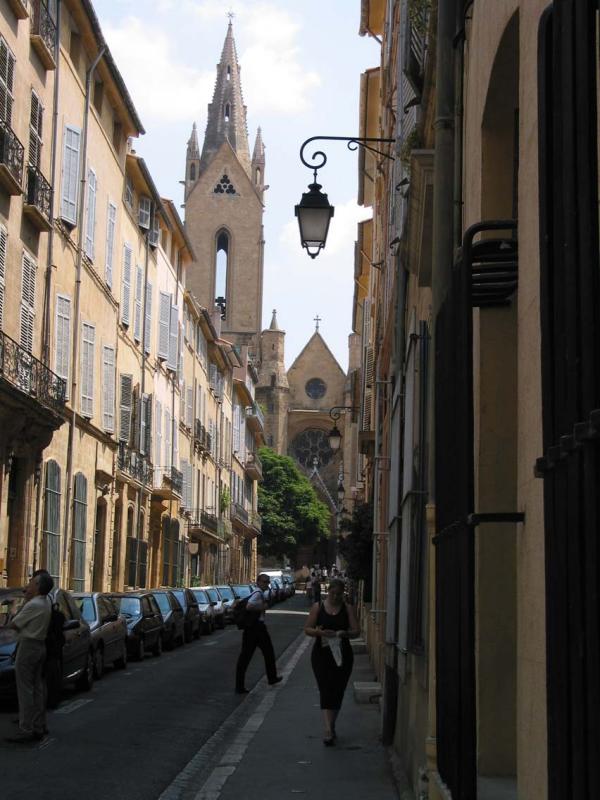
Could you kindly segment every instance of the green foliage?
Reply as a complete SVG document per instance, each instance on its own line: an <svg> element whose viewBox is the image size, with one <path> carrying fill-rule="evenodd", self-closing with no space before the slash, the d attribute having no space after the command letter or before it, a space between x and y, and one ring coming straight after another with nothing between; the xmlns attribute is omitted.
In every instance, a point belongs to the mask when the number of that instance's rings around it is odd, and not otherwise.
<svg viewBox="0 0 600 800"><path fill-rule="evenodd" d="M357 506L354 510L351 518L343 518L341 525L342 530L351 532L346 536L340 539L339 550L347 565L346 571L348 576L356 580L365 580L365 593L370 596L370 585L372 577L373 539L373 508L371 503L364 503Z"/></svg>
<svg viewBox="0 0 600 800"><path fill-rule="evenodd" d="M231 496L230 492L229 487L225 486L222 490L220 496L220 502L219 500L220 510L221 514L223 514L228 510L231 503Z"/></svg>
<svg viewBox="0 0 600 800"><path fill-rule="evenodd" d="M259 484L258 501L258 510L262 517L262 535L259 539L258 548L259 554L266 557L293 557L299 544L307 544L329 535L330 513L327 507L318 497L314 488L307 478L301 473L292 458L279 455L266 446L259 450L263 471L263 481Z"/></svg>

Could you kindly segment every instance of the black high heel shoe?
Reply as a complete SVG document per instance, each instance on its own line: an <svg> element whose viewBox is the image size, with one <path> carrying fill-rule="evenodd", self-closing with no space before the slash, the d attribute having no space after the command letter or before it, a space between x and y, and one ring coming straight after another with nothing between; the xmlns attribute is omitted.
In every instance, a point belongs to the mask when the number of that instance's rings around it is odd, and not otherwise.
<svg viewBox="0 0 600 800"><path fill-rule="evenodd" d="M331 733L330 735L324 737L323 740L323 744L328 747L334 746L336 737L335 738L335 733Z"/></svg>

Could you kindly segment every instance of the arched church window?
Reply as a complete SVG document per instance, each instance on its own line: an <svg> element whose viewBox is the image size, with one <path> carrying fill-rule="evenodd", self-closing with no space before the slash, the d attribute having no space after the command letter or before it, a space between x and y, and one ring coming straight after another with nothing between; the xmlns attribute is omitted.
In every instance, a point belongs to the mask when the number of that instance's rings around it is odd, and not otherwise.
<svg viewBox="0 0 600 800"><path fill-rule="evenodd" d="M306 393L311 399L316 400L321 399L326 393L327 387L323 380L319 378L313 378L306 382L305 389Z"/></svg>
<svg viewBox="0 0 600 800"><path fill-rule="evenodd" d="M227 66L226 76L226 80L229 81L230 81L231 77L231 67L229 66Z"/></svg>
<svg viewBox="0 0 600 800"><path fill-rule="evenodd" d="M190 171L189 178L193 182L196 178L196 165L191 163L190 167Z"/></svg>
<svg viewBox="0 0 600 800"><path fill-rule="evenodd" d="M215 269L215 305L219 307L221 311L221 318L226 319L226 304L229 262L230 241L228 233L222 229L217 235L216 240Z"/></svg>
<svg viewBox="0 0 600 800"><path fill-rule="evenodd" d="M225 105L224 114L224 118L227 123L230 119L230 106L228 103Z"/></svg>
<svg viewBox="0 0 600 800"><path fill-rule="evenodd" d="M262 184L261 183L261 170L258 168L257 167L255 174L255 183L258 185Z"/></svg>
<svg viewBox="0 0 600 800"><path fill-rule="evenodd" d="M307 469L312 468L316 460L318 467L322 467L327 465L333 457L333 452L329 445L328 436L325 431L318 429L307 429L296 436L292 441L290 450L293 456L301 465Z"/></svg>
<svg viewBox="0 0 600 800"><path fill-rule="evenodd" d="M236 191L227 174L223 174L223 175L219 182L214 186L213 192L219 194L224 193L232 195L236 194Z"/></svg>

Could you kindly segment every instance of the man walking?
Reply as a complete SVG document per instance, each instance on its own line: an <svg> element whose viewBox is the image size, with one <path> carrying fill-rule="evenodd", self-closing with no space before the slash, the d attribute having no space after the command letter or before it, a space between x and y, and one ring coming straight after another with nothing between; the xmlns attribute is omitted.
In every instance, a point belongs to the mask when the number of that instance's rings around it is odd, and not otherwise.
<svg viewBox="0 0 600 800"><path fill-rule="evenodd" d="M269 588L270 580L268 575L260 573L257 578L258 589L253 592L248 599L247 605L248 617L253 618L243 630L242 647L236 666L236 694L246 694L249 690L245 688L245 674L251 659L257 647L262 651L265 662L265 666L268 683L272 685L279 683L283 678L277 675L274 650L270 636L265 623L265 615L268 605L265 595Z"/></svg>
<svg viewBox="0 0 600 800"><path fill-rule="evenodd" d="M49 574L43 572L33 576L25 590L25 604L8 625L17 631L17 650L15 665L15 675L19 709L19 732L6 740L15 743L25 743L42 739L46 732L46 707L43 672L46 655L46 640L51 614L51 602L48 595L53 587L53 581Z"/></svg>

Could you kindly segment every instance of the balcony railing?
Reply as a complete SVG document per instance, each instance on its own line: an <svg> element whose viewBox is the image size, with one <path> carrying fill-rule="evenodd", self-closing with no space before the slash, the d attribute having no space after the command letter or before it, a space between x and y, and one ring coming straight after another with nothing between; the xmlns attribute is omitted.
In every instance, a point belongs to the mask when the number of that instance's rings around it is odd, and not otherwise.
<svg viewBox="0 0 600 800"><path fill-rule="evenodd" d="M172 466L168 474L172 487L173 491L181 495L183 488L183 475L181 471Z"/></svg>
<svg viewBox="0 0 600 800"><path fill-rule="evenodd" d="M252 452L248 452L245 464L246 471L252 479L261 480L263 475L262 468L262 463L260 458L257 453Z"/></svg>
<svg viewBox="0 0 600 800"><path fill-rule="evenodd" d="M27 174L27 188L24 209L35 225L41 230L50 230L51 226L51 222L52 188L39 169L29 164Z"/></svg>
<svg viewBox="0 0 600 800"><path fill-rule="evenodd" d="M255 401L252 405L246 408L246 415L249 420L256 418L264 432L265 424L264 415L259 405Z"/></svg>
<svg viewBox="0 0 600 800"><path fill-rule="evenodd" d="M44 406L55 411L61 411L65 405L66 386L65 381L54 373L41 362L25 350L7 335L0 331L0 378L30 397L34 398Z"/></svg>
<svg viewBox="0 0 600 800"><path fill-rule="evenodd" d="M4 121L0 119L0 179L10 194L15 195L21 194L22 190L22 184L24 157L24 147L8 124Z"/></svg>
<svg viewBox="0 0 600 800"><path fill-rule="evenodd" d="M200 522L202 527L211 532L218 535L218 521L217 517L213 514L207 511L201 510L200 515Z"/></svg>
<svg viewBox="0 0 600 800"><path fill-rule="evenodd" d="M56 68L55 55L56 25L48 8L42 0L33 0L33 18L30 31L31 42L39 57L42 63L47 70L52 70Z"/></svg>
<svg viewBox="0 0 600 800"><path fill-rule="evenodd" d="M120 442L117 457L117 466L119 470L145 485L151 485L153 472L149 460L143 455L127 446L124 442Z"/></svg>
<svg viewBox="0 0 600 800"><path fill-rule="evenodd" d="M251 511L249 520L252 527L261 532L262 526L262 518L260 514L256 511Z"/></svg>
<svg viewBox="0 0 600 800"><path fill-rule="evenodd" d="M196 419L194 429L194 437L197 448L210 453L212 445L212 436L209 434L204 425L201 424L200 420Z"/></svg>
<svg viewBox="0 0 600 800"><path fill-rule="evenodd" d="M248 511L241 505L237 503L232 503L231 510L231 514L234 519L237 519L245 524L248 524Z"/></svg>

